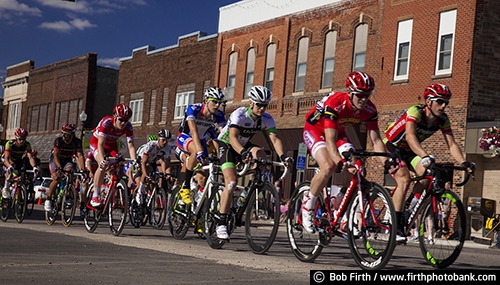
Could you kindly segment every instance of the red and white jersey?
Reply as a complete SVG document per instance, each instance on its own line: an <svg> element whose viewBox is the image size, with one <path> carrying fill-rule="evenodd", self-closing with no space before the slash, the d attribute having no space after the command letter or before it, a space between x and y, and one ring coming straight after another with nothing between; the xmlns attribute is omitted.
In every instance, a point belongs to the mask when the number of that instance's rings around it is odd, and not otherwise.
<svg viewBox="0 0 500 285"><path fill-rule="evenodd" d="M355 110L352 108L348 93L342 92L332 92L318 101L315 107L305 116L306 122L322 133L324 133L324 130L333 128L337 129L339 138L345 137L345 127L355 125L361 122L365 121L368 130L378 130L378 113L374 104L369 99L366 103L365 107L361 110Z"/></svg>
<svg viewBox="0 0 500 285"><path fill-rule="evenodd" d="M118 147L117 143L118 139L124 135L127 137L127 141L131 141L134 139L133 130L132 124L128 121L124 129L120 130L115 129L113 125L114 116L105 116L101 120L97 126L93 131L93 135L90 140L90 144L92 148L97 149L98 137L100 136L104 136L106 140L104 147L106 153L113 151L118 151Z"/></svg>

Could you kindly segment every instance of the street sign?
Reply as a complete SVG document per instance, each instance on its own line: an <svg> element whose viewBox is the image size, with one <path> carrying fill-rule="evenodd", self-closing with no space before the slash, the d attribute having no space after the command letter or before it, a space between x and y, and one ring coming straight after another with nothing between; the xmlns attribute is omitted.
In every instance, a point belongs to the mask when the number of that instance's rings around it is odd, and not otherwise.
<svg viewBox="0 0 500 285"><path fill-rule="evenodd" d="M299 170L305 170L306 166L307 147L306 147L304 143L299 143L298 150L298 154L296 168Z"/></svg>

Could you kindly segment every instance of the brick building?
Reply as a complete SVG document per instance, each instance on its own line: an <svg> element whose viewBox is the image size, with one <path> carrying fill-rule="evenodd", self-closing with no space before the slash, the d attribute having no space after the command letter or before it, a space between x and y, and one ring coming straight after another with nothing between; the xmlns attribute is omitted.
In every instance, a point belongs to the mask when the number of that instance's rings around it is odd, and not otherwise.
<svg viewBox="0 0 500 285"><path fill-rule="evenodd" d="M5 93L7 100L4 101L4 113L3 122L7 122L6 139L14 138L13 133L19 126L27 129L32 147L38 151L45 175L49 174L47 164L54 139L59 136L61 127L67 123L76 124L79 128L77 135L81 137L81 128L91 129L97 124L100 118L111 113L116 101L116 93L118 74L118 70L97 66L97 54L89 53L77 57L37 68L34 67L34 61L28 61L7 68L8 75L3 85L6 89ZM88 120L82 123L78 115L83 111L88 114Z"/></svg>
<svg viewBox="0 0 500 285"><path fill-rule="evenodd" d="M494 187L483 187L498 184L497 180L500 164L484 157L477 145L479 130L490 125L499 115L497 68L499 57L494 54L500 43L497 38L499 7L492 1L447 0L433 1L397 0L380 1L370 0L317 1L309 4L305 1L279 2L250 0L239 2L220 8L220 15L216 83L233 91L233 100L228 106L227 112L247 103L245 96L248 85L272 85L273 99L267 110L276 118L279 132L285 139L285 152L296 154L305 115L318 99L330 92L345 90L345 76L352 70L364 70L375 78L377 86L371 98L379 109L379 125L382 130L412 104L423 103L422 95L425 87L436 82L448 85L454 94L447 111L452 122L455 138L466 154L466 159L477 163L478 168L477 179L456 190L466 203L469 196L479 196L498 201L500 197ZM441 135L437 134L423 144L440 161L454 162ZM369 178L387 185L393 185L392 178L382 176L382 170L376 160L369 162L370 169ZM349 132L357 147L364 147L366 139L363 124ZM304 179L311 179L313 169L306 169ZM458 175L448 177L456 182L462 178Z"/></svg>
<svg viewBox="0 0 500 285"><path fill-rule="evenodd" d="M177 128L184 114L185 105L197 102L202 102L204 90L208 87L214 85L214 71L217 47L217 35L207 35L202 32L195 32L178 38L178 44L159 49L150 46L146 46L134 49L130 57L120 59L120 67L118 91L118 100L131 106L134 114L131 120L134 127L134 136L138 139L134 142L137 147L146 142L147 135L156 134L160 128L169 129L175 137L177 133ZM176 160L174 155L171 160ZM173 138L171 144L175 143ZM179 168L177 163L175 168Z"/></svg>

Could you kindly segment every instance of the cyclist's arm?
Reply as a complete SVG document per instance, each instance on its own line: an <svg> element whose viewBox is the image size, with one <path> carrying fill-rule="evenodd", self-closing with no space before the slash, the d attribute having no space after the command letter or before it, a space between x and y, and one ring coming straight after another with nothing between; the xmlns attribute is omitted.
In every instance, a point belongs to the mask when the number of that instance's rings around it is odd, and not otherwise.
<svg viewBox="0 0 500 285"><path fill-rule="evenodd" d="M6 168L9 168L10 166L14 167L14 163L11 158L11 155L9 151L5 151L7 152L4 152L4 164Z"/></svg>
<svg viewBox="0 0 500 285"><path fill-rule="evenodd" d="M62 169L62 167L61 163L59 159L59 154L60 152L58 148L56 147L54 147L53 150L53 154L54 162L57 168Z"/></svg>
<svg viewBox="0 0 500 285"><path fill-rule="evenodd" d="M443 134L446 141L450 150L450 153L455 160L460 163L462 163L466 160L464 158L460 147L456 142L454 138L453 133L449 132Z"/></svg>
<svg viewBox="0 0 500 285"><path fill-rule="evenodd" d="M131 159L134 160L136 160L137 159L136 154L136 149L133 140L131 138L127 138L129 154Z"/></svg>
<svg viewBox="0 0 500 285"><path fill-rule="evenodd" d="M380 135L380 131L378 130L368 130L368 133L371 140L373 144L374 151L377 152L386 152L384 143L383 142ZM388 158L387 157L379 156L380 161L381 161L383 165Z"/></svg>
<svg viewBox="0 0 500 285"><path fill-rule="evenodd" d="M274 131L273 133L269 133L269 137L277 154L278 154L278 157L280 157L284 154L282 141L281 140Z"/></svg>
<svg viewBox="0 0 500 285"><path fill-rule="evenodd" d="M338 138L338 133L337 129L333 128L326 128L324 129L325 135L325 140L328 152L330 153L330 156L335 163L338 164L342 159L341 155L340 154L336 145L336 142Z"/></svg>
<svg viewBox="0 0 500 285"><path fill-rule="evenodd" d="M198 130L196 125L196 121L194 120L187 120L187 122L186 122L189 128L191 136L193 141L191 142L194 144L195 148L195 153L203 151L203 148L201 144L200 138L200 134L198 134Z"/></svg>
<svg viewBox="0 0 500 285"><path fill-rule="evenodd" d="M429 155L423 148L420 143L416 135L417 133L417 124L413 122L409 121L407 121L405 127L406 132L405 137L406 140L412 151L417 155L423 158L424 157Z"/></svg>
<svg viewBox="0 0 500 285"><path fill-rule="evenodd" d="M85 170L85 159L82 151L77 151L77 161L80 172L81 171Z"/></svg>
<svg viewBox="0 0 500 285"><path fill-rule="evenodd" d="M37 167L37 165L33 155L32 156L31 151L28 151L27 154L29 160L31 165L33 168Z"/></svg>
<svg viewBox="0 0 500 285"><path fill-rule="evenodd" d="M229 139L231 147L232 148L238 153L241 154L241 153L244 149L243 145L242 145L238 139L240 132L238 128L234 127L230 127L229 130Z"/></svg>
<svg viewBox="0 0 500 285"><path fill-rule="evenodd" d="M144 153L143 154L141 160L141 182L145 183L144 182L146 177L148 173L147 173L148 155L146 152Z"/></svg>

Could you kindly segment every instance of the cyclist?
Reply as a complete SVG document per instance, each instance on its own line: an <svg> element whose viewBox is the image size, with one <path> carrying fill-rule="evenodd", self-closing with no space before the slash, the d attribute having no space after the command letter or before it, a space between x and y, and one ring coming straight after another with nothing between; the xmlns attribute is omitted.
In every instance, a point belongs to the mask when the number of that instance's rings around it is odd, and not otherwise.
<svg viewBox="0 0 500 285"><path fill-rule="evenodd" d="M148 137L148 142L139 147L137 151L137 155L138 159L137 162L141 167L134 172L132 161L128 166L128 174L134 178L135 184L139 186L137 190L136 201L138 204L142 204L142 198L146 193L144 183L148 173L157 170L166 174L166 175L170 175L170 162L171 146L167 144L171 136L170 130L160 129L157 134ZM157 167L157 163L160 163L159 167Z"/></svg>
<svg viewBox="0 0 500 285"><path fill-rule="evenodd" d="M397 189L393 195L393 200L396 212L397 221L397 225L401 225L402 215L404 209L406 196L411 183L410 171L415 172L418 176L423 175L425 170L434 160L427 151L423 149L421 143L439 130L441 131L449 148L452 157L463 165L469 168L470 172L475 167L474 163L465 161L460 148L454 138L449 118L445 112L447 106L452 95L452 93L446 85L440 84L433 84L425 88L424 95L425 105L415 105L405 110L403 114L387 127L385 131L385 139L387 151L391 153L399 152L399 169L394 175L397 185ZM428 181L423 180L414 185L413 193L421 193L423 188ZM398 230L397 241L403 241L407 238Z"/></svg>
<svg viewBox="0 0 500 285"><path fill-rule="evenodd" d="M248 93L249 99L249 107L241 107L232 112L226 125L218 136L217 142L219 146L220 162L223 173L225 184L220 203L220 211L216 217L217 221L216 230L217 238L223 240L229 240L229 236L227 230L227 220L231 202L233 199L233 192L236 188L237 184L237 179L236 164L241 161L247 161L249 157L260 158L266 158L266 153L262 148L251 143L251 139L256 132L260 131L267 132L276 152L282 161L288 163L292 160L284 156L282 141L277 135L276 126L274 119L270 114L265 111L271 99L272 94L265 86L253 86Z"/></svg>
<svg viewBox="0 0 500 285"><path fill-rule="evenodd" d="M98 164L95 159L93 155L93 153L90 149L85 155L85 167L88 171L88 176L80 182L81 188L79 192L80 202L80 215L83 220L85 214L84 210L85 206L85 201L87 190L89 186L89 182L94 179L93 178L94 174L98 167Z"/></svg>
<svg viewBox="0 0 500 285"><path fill-rule="evenodd" d="M16 138L12 140L7 141L5 145L3 156L4 161L3 162L5 179L5 183L2 192L2 196L7 199L11 197L11 194L9 189L10 185L8 179L10 175L14 170L18 171L25 167L24 162L23 155L27 155L29 162L33 168L35 173L39 173L39 169L36 165L36 162L32 154L32 150L30 142L26 140L28 136L28 131L23 128L18 128L14 134Z"/></svg>
<svg viewBox="0 0 500 285"><path fill-rule="evenodd" d="M45 211L52 211L52 202L57 194L56 191L57 185L60 183L64 176L61 170L72 171L76 170L75 164L73 162L73 157L75 154L79 169L89 173L85 168L85 164L81 139L75 137L76 126L73 124L65 124L61 129L62 135L56 138L49 158L49 169L52 177L52 181L49 186L49 188L44 206Z"/></svg>
<svg viewBox="0 0 500 285"><path fill-rule="evenodd" d="M219 108L223 102L224 98L223 91L217 87L209 87L204 94L204 102L192 104L187 106L184 117L179 126L179 132L177 136L176 145L177 149L176 152L178 156L183 156L186 158L180 160L184 162L185 170L185 174L182 183L182 187L179 192L181 196L182 200L185 204L191 204L190 192L189 189L191 179L193 175L194 169L198 162L202 162L208 154L207 145L207 141L216 137L218 130L222 129L226 124L226 120L223 113Z"/></svg>
<svg viewBox="0 0 500 285"><path fill-rule="evenodd" d="M305 117L305 123L303 133L303 139L312 157L318 162L319 172L312 178L308 195L303 199L302 210L303 227L307 232L314 233L313 211L317 198L335 171L343 165L344 160L340 153L354 148L348 138L344 128L366 121L366 126L375 151L380 152L386 152L378 127L378 113L376 107L369 98L375 87L375 81L371 76L364 72L353 71L347 77L346 82L347 92L332 92L320 100L308 113ZM379 157L382 163L386 165L387 157Z"/></svg>
<svg viewBox="0 0 500 285"><path fill-rule="evenodd" d="M133 140L134 138L132 125L129 121L132 116L132 111L128 105L120 103L116 105L111 116L106 116L102 118L97 127L94 128L92 136L90 140L90 149L95 159L99 166L96 170L93 177L94 190L92 199L90 203L94 207L102 206L99 195L101 191L101 186L104 181L104 173L109 169L105 162L106 156L118 157L119 156L117 140L125 134L127 141L129 154L131 159L136 161L136 151Z"/></svg>

